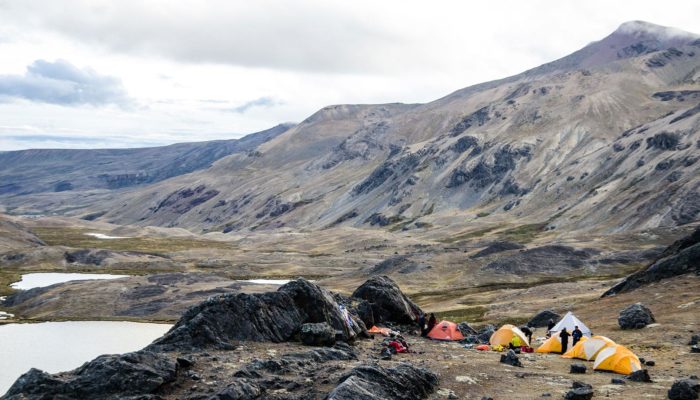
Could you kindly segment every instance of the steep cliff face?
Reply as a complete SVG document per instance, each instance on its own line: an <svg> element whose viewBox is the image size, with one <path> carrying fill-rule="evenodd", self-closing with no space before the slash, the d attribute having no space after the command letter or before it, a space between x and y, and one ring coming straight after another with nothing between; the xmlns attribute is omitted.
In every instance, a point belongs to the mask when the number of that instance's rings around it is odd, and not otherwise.
<svg viewBox="0 0 700 400"><path fill-rule="evenodd" d="M210 168L130 191L111 201L83 208L77 213L104 212L99 218L109 222L183 227L207 232L292 228L321 229L332 226L379 227L395 230L459 223L478 215L486 222L541 223L543 228L608 232L686 224L700 216L700 134L700 69L700 36L640 22L627 23L607 37L561 59L509 78L465 88L428 104L342 105L326 107L291 129L258 147L255 153L230 155L219 160Z"/></svg>

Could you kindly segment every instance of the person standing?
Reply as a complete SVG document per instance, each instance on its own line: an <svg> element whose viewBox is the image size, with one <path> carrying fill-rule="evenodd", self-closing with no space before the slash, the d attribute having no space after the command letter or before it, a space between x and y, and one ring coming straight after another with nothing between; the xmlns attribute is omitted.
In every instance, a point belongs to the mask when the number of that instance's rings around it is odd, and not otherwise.
<svg viewBox="0 0 700 400"><path fill-rule="evenodd" d="M431 313L430 316L428 323L427 331L428 333L433 329L437 322L434 313Z"/></svg>
<svg viewBox="0 0 700 400"><path fill-rule="evenodd" d="M424 337L427 335L426 325L426 321L425 314L421 312L418 318L418 324L420 328L421 336Z"/></svg>
<svg viewBox="0 0 700 400"><path fill-rule="evenodd" d="M572 333L571 335L573 340L572 345L573 346L574 346L579 342L583 335L582 331L580 330L578 326L575 326L575 328Z"/></svg>
<svg viewBox="0 0 700 400"><path fill-rule="evenodd" d="M529 344L531 345L532 341L532 337L533 333L531 329L527 326L524 326L519 329L525 334L525 335L527 338Z"/></svg>
<svg viewBox="0 0 700 400"><path fill-rule="evenodd" d="M561 342L562 354L563 354L567 351L568 347L568 342L569 338L571 335L567 332L566 328L563 328L559 335Z"/></svg>

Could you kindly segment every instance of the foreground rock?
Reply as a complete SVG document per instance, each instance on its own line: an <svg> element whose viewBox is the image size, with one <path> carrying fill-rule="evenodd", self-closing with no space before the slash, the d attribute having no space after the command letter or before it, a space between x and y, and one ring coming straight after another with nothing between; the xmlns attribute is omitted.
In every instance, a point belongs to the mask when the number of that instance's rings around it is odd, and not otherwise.
<svg viewBox="0 0 700 400"><path fill-rule="evenodd" d="M300 335L301 342L306 345L315 346L331 346L335 344L335 331L331 326L326 323L308 323L302 325Z"/></svg>
<svg viewBox="0 0 700 400"><path fill-rule="evenodd" d="M521 362L513 350L508 350L507 354L502 354L500 358L500 362L503 363L514 366L519 367L523 367L522 363Z"/></svg>
<svg viewBox="0 0 700 400"><path fill-rule="evenodd" d="M650 375L649 376L648 370L644 369L642 369L634 372L627 376L627 379L637 382L652 382Z"/></svg>
<svg viewBox="0 0 700 400"><path fill-rule="evenodd" d="M304 279L298 279L281 286L277 292L258 294L227 294L213 297L187 311L169 332L149 346L149 348L170 351L194 350L207 348L224 349L233 349L232 340L244 340L281 342L290 340L298 334L304 323L325 323L335 330L336 337L344 341L352 340L359 336L368 336L363 322L348 312L344 313L328 291Z"/></svg>
<svg viewBox="0 0 700 400"><path fill-rule="evenodd" d="M352 297L358 299L367 301L369 304L368 310L371 310L372 316L361 315L362 321L371 320L377 323L386 322L392 322L402 324L415 324L419 316L423 311L405 295L401 291L395 282L390 278L386 276L374 276L364 283L353 292Z"/></svg>
<svg viewBox="0 0 700 400"><path fill-rule="evenodd" d="M692 379L682 379L675 382L674 383L671 388L668 392L668 398L672 400L694 400L700 398L700 384L698 380Z"/></svg>
<svg viewBox="0 0 700 400"><path fill-rule="evenodd" d="M52 375L36 369L32 369L20 377L12 386L6 394L6 399L10 400L23 399L53 399L57 398L70 399L102 399L123 398L127 396L152 394L159 390L164 384L174 381L177 375L177 364L174 357L147 351L141 351L122 355L103 355L73 371Z"/></svg>
<svg viewBox="0 0 700 400"><path fill-rule="evenodd" d="M423 399L433 392L438 383L438 376L425 369L415 367L409 364L402 363L393 368L386 368L376 365L369 365L356 367L347 375L341 378L338 386L328 395L327 400L376 400L395 399L404 400Z"/></svg>
<svg viewBox="0 0 700 400"><path fill-rule="evenodd" d="M696 261L700 258L700 226L692 234L675 242L662 253L657 260L644 269L628 276L603 294L604 297L633 290L643 285L680 275L693 272L700 275L700 263Z"/></svg>
<svg viewBox="0 0 700 400"><path fill-rule="evenodd" d="M619 326L623 329L640 329L656 321L651 311L641 303L636 303L627 307L620 312L618 319Z"/></svg>
<svg viewBox="0 0 700 400"><path fill-rule="evenodd" d="M546 327L550 320L557 322L561 319L561 316L551 310L543 310L538 313L527 322L527 327L533 327L537 328L542 327Z"/></svg>
<svg viewBox="0 0 700 400"><path fill-rule="evenodd" d="M566 393L565 398L567 400L588 400L592 399L594 392L592 386L588 384L581 382L573 382L573 389Z"/></svg>

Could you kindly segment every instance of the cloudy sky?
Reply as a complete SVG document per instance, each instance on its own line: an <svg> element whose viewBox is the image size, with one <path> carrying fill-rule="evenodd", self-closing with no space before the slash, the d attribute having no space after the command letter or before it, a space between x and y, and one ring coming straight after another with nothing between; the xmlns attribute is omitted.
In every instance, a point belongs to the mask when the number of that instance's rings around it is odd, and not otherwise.
<svg viewBox="0 0 700 400"><path fill-rule="evenodd" d="M45 147L81 148L150 146L185 141L233 138L289 121L300 121L324 105L343 103L428 102L465 86L511 75L563 56L609 34L625 21L643 20L700 33L700 2L694 1L515 1L468 2L464 1L346 1L114 0L0 0L0 150Z"/></svg>

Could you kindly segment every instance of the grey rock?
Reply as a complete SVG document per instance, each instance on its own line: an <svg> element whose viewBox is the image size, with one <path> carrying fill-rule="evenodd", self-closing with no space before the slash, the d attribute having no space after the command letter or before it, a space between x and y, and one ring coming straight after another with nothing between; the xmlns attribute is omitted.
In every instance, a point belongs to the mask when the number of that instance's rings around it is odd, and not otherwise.
<svg viewBox="0 0 700 400"><path fill-rule="evenodd" d="M470 326L467 322L460 322L457 326L457 327L462 334L466 337L470 335L476 335L477 331Z"/></svg>
<svg viewBox="0 0 700 400"><path fill-rule="evenodd" d="M594 393L593 389L589 386L590 387L581 387L573 389L566 393L565 398L567 400L588 400L592 399Z"/></svg>
<svg viewBox="0 0 700 400"><path fill-rule="evenodd" d="M340 379L339 383L325 399L330 400L383 400L387 399L410 400L424 399L433 392L438 383L437 375L425 369L416 367L410 364L402 363L392 368L386 368L376 365L364 365L356 367Z"/></svg>
<svg viewBox="0 0 700 400"><path fill-rule="evenodd" d="M672 400L695 400L700 398L700 383L695 379L681 379L674 382L671 388L668 392L668 398Z"/></svg>
<svg viewBox="0 0 700 400"><path fill-rule="evenodd" d="M652 312L645 306L641 303L636 303L627 307L620 312L618 319L619 326L623 329L640 329L650 324L655 322Z"/></svg>
<svg viewBox="0 0 700 400"><path fill-rule="evenodd" d="M519 367L523 367L522 363L521 362L518 357L513 350L509 350L506 354L502 354L500 358L500 362L503 363L514 366Z"/></svg>
<svg viewBox="0 0 700 400"><path fill-rule="evenodd" d="M247 400L258 399L263 394L263 390L253 381L246 379L236 379L225 388L212 397L212 400Z"/></svg>
<svg viewBox="0 0 700 400"><path fill-rule="evenodd" d="M612 384L619 385L625 385L626 383L627 382L623 379L617 378L612 378L611 381Z"/></svg>
<svg viewBox="0 0 700 400"><path fill-rule="evenodd" d="M418 316L424 312L405 295L401 291L395 282L390 278L386 276L373 276L354 291L352 297L358 299L365 300L370 303L375 322L393 322L403 324L416 324Z"/></svg>
<svg viewBox="0 0 700 400"><path fill-rule="evenodd" d="M692 353L700 353L700 345L692 345L690 351Z"/></svg>
<svg viewBox="0 0 700 400"><path fill-rule="evenodd" d="M313 346L331 346L335 344L336 340L335 335L335 331L331 326L324 322L325 323L307 323L302 325L300 333L300 338L303 344Z"/></svg>
<svg viewBox="0 0 700 400"><path fill-rule="evenodd" d="M570 373L575 374L585 374L587 370L587 366L580 363L575 363L570 365Z"/></svg>
<svg viewBox="0 0 700 400"><path fill-rule="evenodd" d="M39 399L72 398L111 399L110 398L152 394L165 384L176 380L177 364L174 358L165 355L142 350L142 351L120 355L104 355L97 358L72 371L55 375L51 375L37 369L32 369L17 379L8 391L5 398L9 400L17 400L26 398Z"/></svg>
<svg viewBox="0 0 700 400"><path fill-rule="evenodd" d="M549 320L557 322L561 319L561 315L557 314L551 310L544 310L539 312L528 321L527 324L528 327L533 327L537 328L542 327L547 327Z"/></svg>
<svg viewBox="0 0 700 400"><path fill-rule="evenodd" d="M694 336L693 334L690 341L688 344L692 346L700 343L700 335L696 334Z"/></svg>
<svg viewBox="0 0 700 400"><path fill-rule="evenodd" d="M648 372L648 370L644 369L633 372L626 377L628 378L626 379L637 382L652 382L651 378Z"/></svg>

